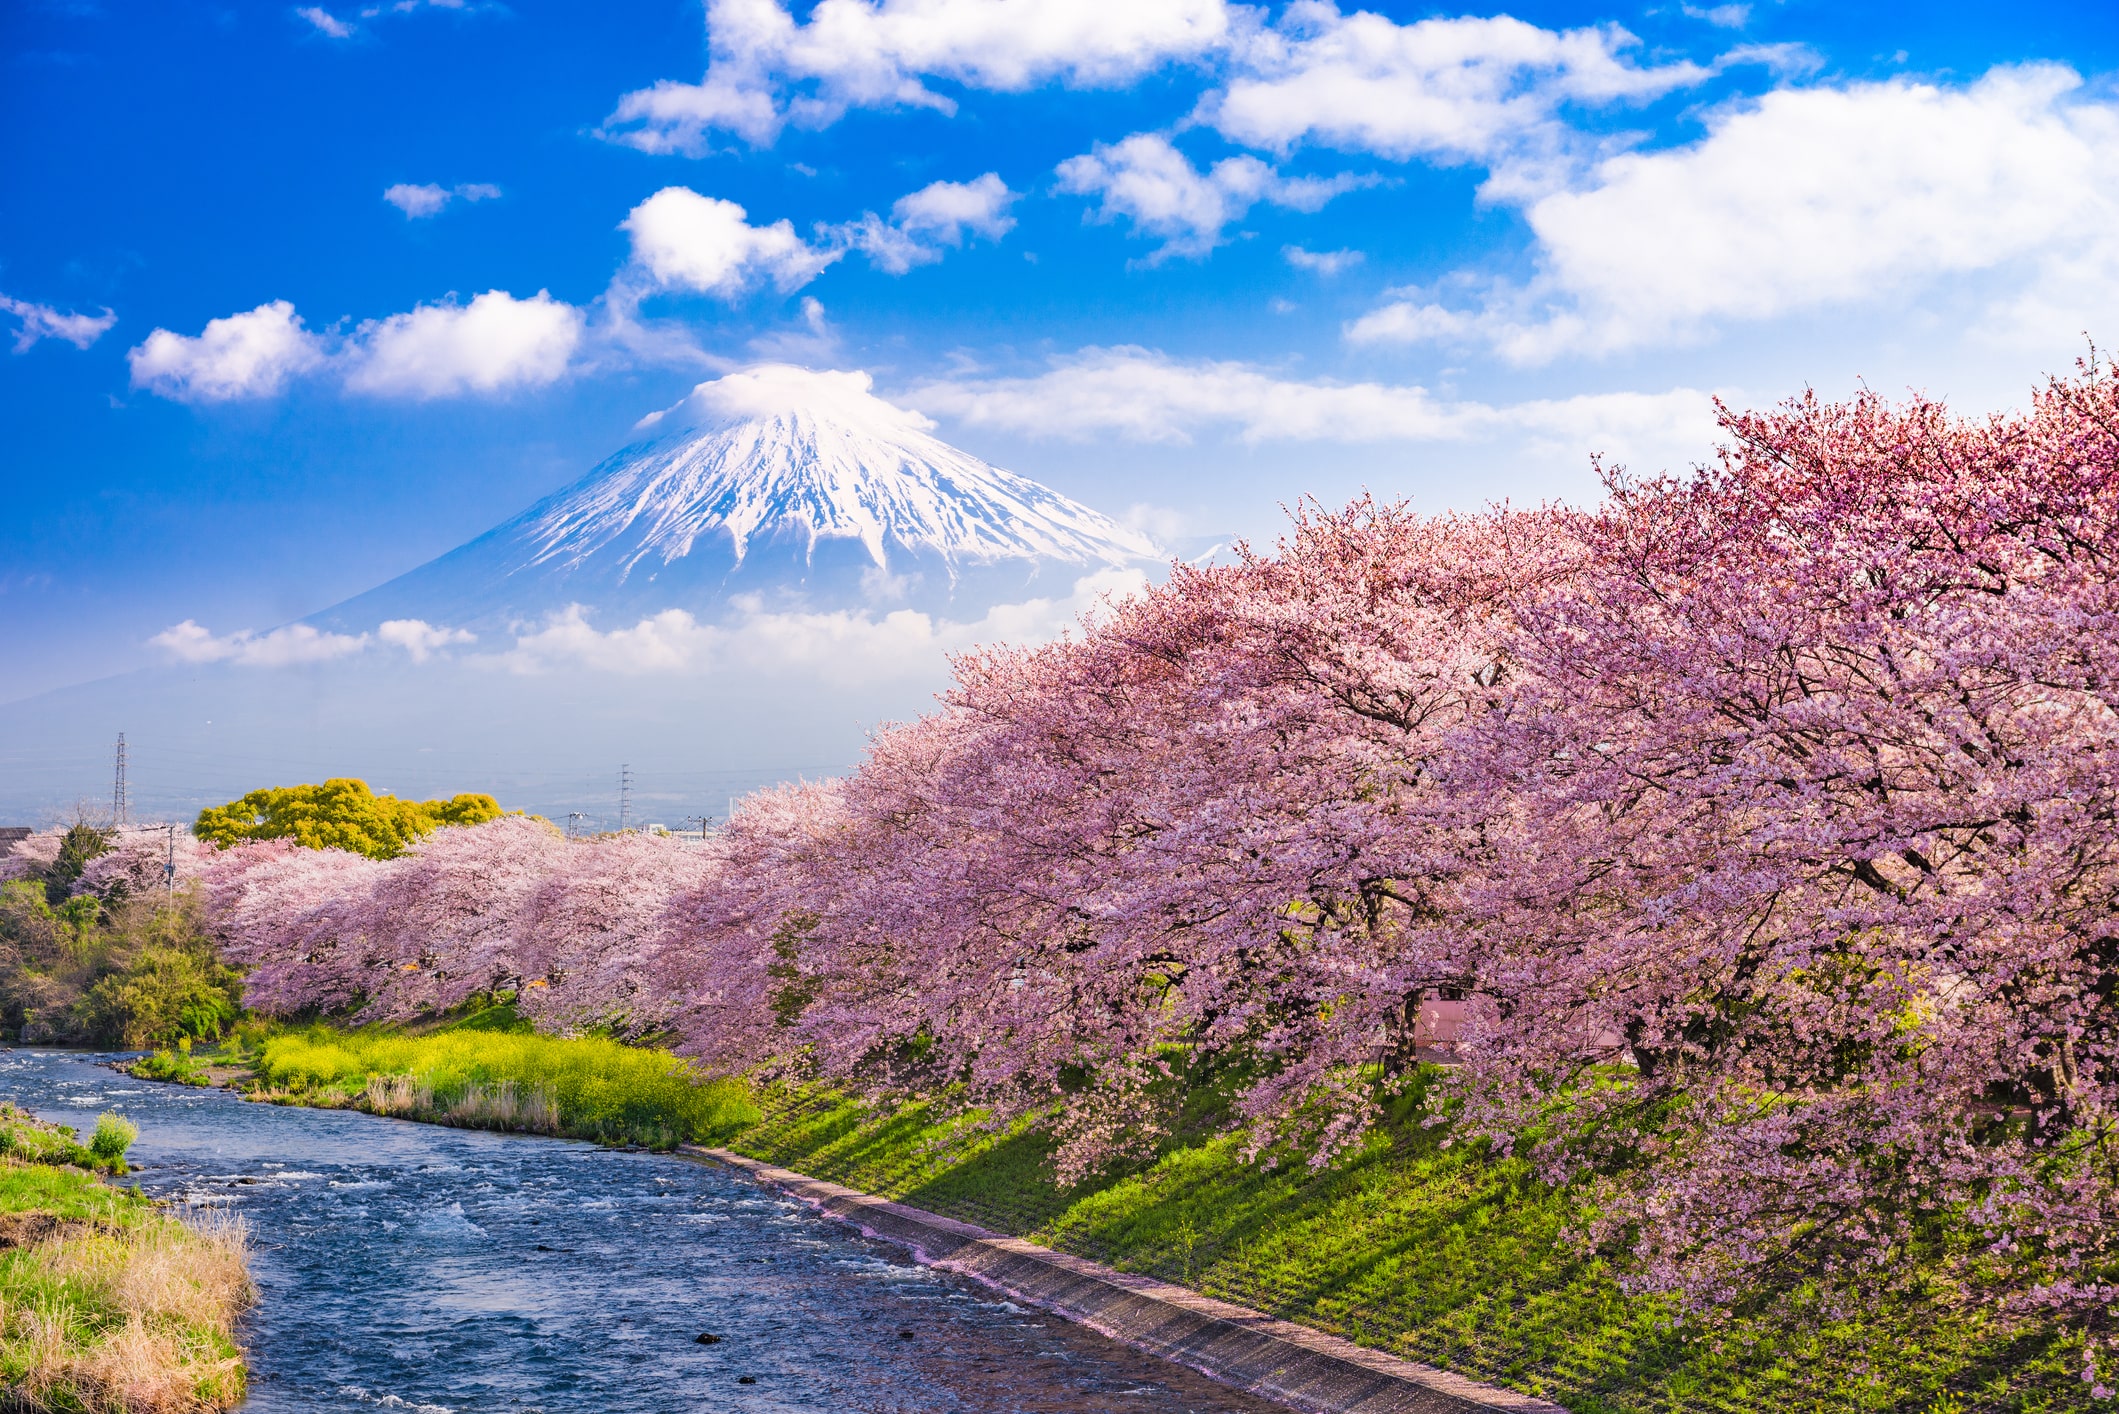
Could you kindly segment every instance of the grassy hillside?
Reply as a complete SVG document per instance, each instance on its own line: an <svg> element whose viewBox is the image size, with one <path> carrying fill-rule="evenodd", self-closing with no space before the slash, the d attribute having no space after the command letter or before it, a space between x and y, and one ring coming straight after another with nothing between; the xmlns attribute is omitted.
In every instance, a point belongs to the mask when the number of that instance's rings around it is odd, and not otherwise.
<svg viewBox="0 0 2119 1414"><path fill-rule="evenodd" d="M135 1191L110 1186L94 1170L121 1171L132 1128L108 1115L87 1147L77 1143L69 1130L47 1125L0 1103L0 1407L40 1411L124 1411L128 1414L230 1409L245 1396L246 1367L234 1337L234 1321L252 1298L242 1230L232 1225L187 1225L159 1211Z"/></svg>
<svg viewBox="0 0 2119 1414"><path fill-rule="evenodd" d="M1062 1191L1050 1180L1046 1141L1031 1132L993 1133L971 1116L948 1117L921 1106L878 1111L832 1096L782 1089L762 1094L763 1118L729 1145L744 1154L1196 1289L1398 1354L1549 1397L1582 1414L1622 1411L1906 1411L1910 1414L2035 1413L2093 1407L2079 1376L2079 1342L1958 1304L1946 1283L1868 1311L1831 1313L1797 1292L1780 1316L1737 1321L1719 1330L1686 1327L1665 1300L1624 1294L1609 1263L1568 1242L1574 1196L1538 1183L1523 1162L1491 1159L1480 1145L1442 1145L1448 1131L1412 1124L1409 1108L1349 1159L1317 1172L1292 1153L1272 1167L1244 1162L1234 1139L1205 1135L1212 1096L1195 1096L1191 1115L1151 1164Z"/></svg>

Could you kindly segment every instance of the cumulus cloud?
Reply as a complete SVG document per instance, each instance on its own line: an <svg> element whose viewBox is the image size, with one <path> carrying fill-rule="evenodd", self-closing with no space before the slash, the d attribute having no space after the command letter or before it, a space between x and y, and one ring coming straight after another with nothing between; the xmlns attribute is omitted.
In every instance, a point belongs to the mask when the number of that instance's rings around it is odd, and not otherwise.
<svg viewBox="0 0 2119 1414"><path fill-rule="evenodd" d="M1247 155L1228 158L1201 172L1163 135L1143 132L1060 163L1058 173L1061 190L1101 198L1093 218L1105 222L1125 217L1141 232L1164 239L1152 258L1203 256L1221 242L1225 228L1262 201L1301 211L1314 211L1363 180L1344 174L1328 179L1282 177L1265 162Z"/></svg>
<svg viewBox="0 0 2119 1414"><path fill-rule="evenodd" d="M291 303L279 299L242 313L211 320L198 336L184 336L159 327L128 353L132 385L178 401L214 402L277 394L291 377L320 366L326 358L321 339L306 329Z"/></svg>
<svg viewBox="0 0 2119 1414"><path fill-rule="evenodd" d="M345 634L294 623L263 633L244 630L218 635L189 618L149 638L148 645L161 649L176 661L195 664L228 663L241 667L278 668L332 661L363 653L377 642L402 649L414 663L424 663L444 649L474 643L476 636L465 630L436 626L419 619L388 620L373 633Z"/></svg>
<svg viewBox="0 0 2119 1414"><path fill-rule="evenodd" d="M1366 258L1362 251L1344 249L1324 252L1312 251L1290 244L1282 249L1283 258L1293 267L1328 277L1336 275L1362 262Z"/></svg>
<svg viewBox="0 0 2119 1414"><path fill-rule="evenodd" d="M1418 385L1290 379L1258 366L1232 361L1183 361L1138 346L1085 350L1033 376L943 379L910 388L898 401L974 426L1068 440L1112 435L1140 442L1183 443L1206 431L1223 432L1250 444L1272 441L1387 442L1450 442L1523 435L1596 450L1623 452L1642 446L1684 445L1699 453L1714 442L1712 395L1685 387L1658 394L1614 394L1498 405L1437 397Z"/></svg>
<svg viewBox="0 0 2119 1414"><path fill-rule="evenodd" d="M296 8L294 14L309 24L316 31L330 38L341 40L351 38L355 32L354 27L321 7L309 6Z"/></svg>
<svg viewBox="0 0 2119 1414"><path fill-rule="evenodd" d="M997 174L989 172L969 182L937 181L896 201L889 221L869 212L859 221L837 228L834 235L849 247L860 250L878 268L892 274L902 274L916 266L940 261L947 249L961 248L968 234L998 241L1016 224L1008 210L1020 195L1010 190Z"/></svg>
<svg viewBox="0 0 2119 1414"><path fill-rule="evenodd" d="M190 618L151 637L149 645L163 649L178 661L196 664L225 662L247 667L281 667L335 660L362 651L369 642L368 634L352 635L320 631L306 624L289 625L260 634L245 630L217 636Z"/></svg>
<svg viewBox="0 0 2119 1414"><path fill-rule="evenodd" d="M1415 298L1395 298L1347 324L1344 332L1348 340L1357 344L1400 344L1459 339L1483 326L1478 317Z"/></svg>
<svg viewBox="0 0 2119 1414"><path fill-rule="evenodd" d="M1627 57L1638 41L1616 25L1554 32L1506 16L1429 19L1402 25L1370 12L1347 15L1320 0L1296 0L1275 26L1252 31L1240 44L1228 83L1202 100L1196 116L1234 142L1280 152L1308 144L1393 158L1480 163L1497 169L1496 182L1505 190L1544 181L1558 153L1574 144L1563 109L1648 100L1704 80L1712 70L1688 62L1643 66Z"/></svg>
<svg viewBox="0 0 2119 1414"><path fill-rule="evenodd" d="M1080 578L1065 595L994 607L974 621L950 621L907 609L874 616L850 611L812 612L767 611L753 598L738 600L736 613L725 623L705 623L683 609L671 609L607 631L595 628L589 611L578 603L519 633L512 648L481 661L524 675L583 670L624 675L799 674L846 686L929 675L947 654L989 642L1033 643L1051 640L1111 598L1139 593L1148 582L1141 571L1110 569Z"/></svg>
<svg viewBox="0 0 2119 1414"><path fill-rule="evenodd" d="M423 663L430 657L449 647L472 644L477 636L464 629L438 627L419 619L394 619L381 622L374 635L380 642L402 648L414 663Z"/></svg>
<svg viewBox="0 0 2119 1414"><path fill-rule="evenodd" d="M754 145L771 144L784 126L823 127L854 107L922 107L952 113L953 101L927 87L924 79L940 78L975 89L1016 92L1053 80L1088 86L1128 82L1168 61L1204 56L1222 47L1230 33L1233 11L1223 0L948 0L820 0L800 23L780 0L706 0L709 67L700 83L663 82L625 95L604 125L605 136L646 151L702 155L713 131L733 132Z"/></svg>
<svg viewBox="0 0 2119 1414"><path fill-rule="evenodd" d="M275 301L248 312L210 321L197 337L158 328L128 354L134 386L180 401L204 403L275 395L298 375L321 371L339 376L348 390L372 395L421 398L500 393L551 384L567 372L586 331L584 312L541 291L526 300L492 289L464 304L448 300L359 325L351 334L328 341L307 329L289 301Z"/></svg>
<svg viewBox="0 0 2119 1414"><path fill-rule="evenodd" d="M386 202L399 208L409 220L431 217L441 213L454 198L472 202L499 198L503 194L498 186L490 183L469 183L446 187L435 184L413 184L399 183L386 188L382 196Z"/></svg>
<svg viewBox="0 0 2119 1414"><path fill-rule="evenodd" d="M685 187L666 187L635 207L621 226L632 238L632 266L659 287L685 289L732 299L767 282L787 292L806 284L841 256L844 250L811 247L785 218L768 226L749 225L745 208L733 202L704 196Z"/></svg>
<svg viewBox="0 0 2119 1414"><path fill-rule="evenodd" d="M2119 105L2083 97L2077 74L2057 64L1999 68L1961 88L1911 80L1780 90L1712 115L1705 136L1683 147L1608 157L1579 184L1526 202L1540 274L1524 286L1501 285L1468 307L1410 290L1348 328L1349 337L1364 341L1479 340L1520 363L1704 338L1729 324L1894 301L1940 285L1983 301L1989 333L2065 336L2119 310Z"/></svg>
<svg viewBox="0 0 2119 1414"><path fill-rule="evenodd" d="M582 338L585 321L582 311L541 291L523 300L497 288L475 297L468 304L436 303L359 326L347 354L346 386L356 392L427 399L472 393L493 393L548 385L564 375Z"/></svg>
<svg viewBox="0 0 2119 1414"><path fill-rule="evenodd" d="M116 323L116 314L106 307L100 315L93 316L72 312L62 312L53 307L15 299L0 293L0 311L13 315L22 322L15 336L13 351L22 354L44 338L54 338L71 344L78 349L86 349Z"/></svg>
<svg viewBox="0 0 2119 1414"><path fill-rule="evenodd" d="M1687 17L1701 20L1719 27L1741 29L1748 24L1752 7L1749 3L1730 3L1707 7L1696 6L1690 3L1682 5L1682 11Z"/></svg>

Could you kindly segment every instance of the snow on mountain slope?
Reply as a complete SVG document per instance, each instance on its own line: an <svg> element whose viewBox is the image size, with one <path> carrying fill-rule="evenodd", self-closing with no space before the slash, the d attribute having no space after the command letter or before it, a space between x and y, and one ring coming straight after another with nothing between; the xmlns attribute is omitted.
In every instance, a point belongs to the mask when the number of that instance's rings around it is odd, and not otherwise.
<svg viewBox="0 0 2119 1414"><path fill-rule="evenodd" d="M1062 593L1080 573L1154 560L1160 553L1148 538L1041 485L983 462L933 437L928 420L873 395L868 375L765 365L701 384L687 400L652 421L670 430L618 453L578 482L453 552L313 618L334 628L365 629L392 617L455 625L520 623L577 604L623 614L681 608L706 617L737 594L814 607L911 606L962 614L1025 592Z"/></svg>

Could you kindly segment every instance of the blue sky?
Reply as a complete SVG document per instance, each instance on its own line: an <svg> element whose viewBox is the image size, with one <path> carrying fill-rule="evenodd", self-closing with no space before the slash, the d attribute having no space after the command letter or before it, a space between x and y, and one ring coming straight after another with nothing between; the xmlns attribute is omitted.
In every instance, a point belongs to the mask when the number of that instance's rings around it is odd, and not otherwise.
<svg viewBox="0 0 2119 1414"><path fill-rule="evenodd" d="M880 393L932 416L948 439L1184 546L1275 532L1282 502L1374 490L1434 507L1593 494L1592 451L1649 469L1706 454L1705 400L1920 386L1974 408L2005 406L2119 326L2119 23L2102 6L1811 5L1233 6L1210 0L856 0L598 4L200 5L18 2L0 14L6 144L0 151L0 397L8 510L0 530L0 701L156 661L150 638L185 618L221 631L268 628L374 585L461 542L585 471L696 382L765 359L870 372Z"/></svg>

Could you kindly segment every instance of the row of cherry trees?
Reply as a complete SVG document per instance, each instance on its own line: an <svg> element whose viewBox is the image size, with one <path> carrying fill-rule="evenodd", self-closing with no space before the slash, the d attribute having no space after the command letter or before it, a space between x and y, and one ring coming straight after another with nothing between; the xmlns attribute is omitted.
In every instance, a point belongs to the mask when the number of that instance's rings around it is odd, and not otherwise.
<svg viewBox="0 0 2119 1414"><path fill-rule="evenodd" d="M753 796L704 850L633 836L582 845L519 817L438 833L392 862L273 843L237 847L207 868L214 913L257 1007L401 1016L508 985L549 1025L611 1022L672 1034L715 1068L798 1063L842 1083L952 1086L1005 1117L1061 1106L1062 1167L1079 1173L1154 1130L1168 1068L1224 1060L1247 1077L1239 1112L1261 1144L1296 1134L1322 1162L1375 1119L1374 1059L1407 1049L1422 996L1463 997L1467 1027L1444 1088L1459 1127L1594 1189L1604 1237L1632 1246L1643 1281L1715 1304L1773 1271L1895 1280L1972 1232L1958 1271L1992 1297L2059 1304L2101 1321L2119 1251L2119 378L2096 369L2049 386L2024 414L1963 422L1931 402L1814 402L1728 417L1718 464L1676 480L1611 479L1603 506L1429 518L1369 501L1301 514L1276 550L1173 575L1056 644L967 655L941 711L879 735L856 774Z"/></svg>

